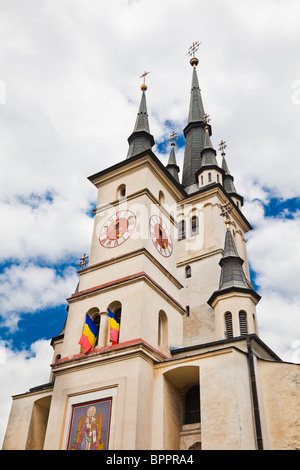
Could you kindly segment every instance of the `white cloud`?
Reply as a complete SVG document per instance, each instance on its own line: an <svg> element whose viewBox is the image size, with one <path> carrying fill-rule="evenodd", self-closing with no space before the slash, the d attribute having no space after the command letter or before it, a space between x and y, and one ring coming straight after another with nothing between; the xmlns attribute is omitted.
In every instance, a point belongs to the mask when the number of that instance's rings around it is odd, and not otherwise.
<svg viewBox="0 0 300 470"><path fill-rule="evenodd" d="M261 338L265 341L268 346L284 360L292 362L296 360L298 349L295 345L299 339L300 323L300 293L299 289L300 269L300 221L299 212L294 212L294 218L285 218L286 213L283 211L278 218L264 216L262 205L257 201L249 204L248 209L255 221L255 230L249 233L247 246L249 259L252 268L256 274L255 282L259 287L259 292L262 298L257 308L258 320Z"/></svg>
<svg viewBox="0 0 300 470"><path fill-rule="evenodd" d="M74 268L65 268L60 275L53 268L41 267L30 263L26 265L12 265L4 269L4 271L0 276L0 295L2 326L8 327L12 332L16 331L21 313L33 313L40 310L57 306L65 303L65 299L75 290L78 280L76 272Z"/></svg>
<svg viewBox="0 0 300 470"><path fill-rule="evenodd" d="M0 352L2 361L0 363L1 393L0 391L0 448L2 448L2 442L4 437L12 401L11 396L24 393L34 386L49 382L50 370L50 364L52 361L53 351L48 340L39 340L31 345L30 350L15 351L10 348L8 344L0 343Z"/></svg>

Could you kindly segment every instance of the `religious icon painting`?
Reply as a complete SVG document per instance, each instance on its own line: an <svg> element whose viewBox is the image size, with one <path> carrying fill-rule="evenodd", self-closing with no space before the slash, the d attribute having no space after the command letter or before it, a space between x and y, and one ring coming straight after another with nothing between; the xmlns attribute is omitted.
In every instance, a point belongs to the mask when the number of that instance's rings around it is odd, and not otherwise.
<svg viewBox="0 0 300 470"><path fill-rule="evenodd" d="M106 398L104 399L90 402L75 404L72 407L71 422L67 450L108 450L109 441L110 425L112 398Z"/></svg>

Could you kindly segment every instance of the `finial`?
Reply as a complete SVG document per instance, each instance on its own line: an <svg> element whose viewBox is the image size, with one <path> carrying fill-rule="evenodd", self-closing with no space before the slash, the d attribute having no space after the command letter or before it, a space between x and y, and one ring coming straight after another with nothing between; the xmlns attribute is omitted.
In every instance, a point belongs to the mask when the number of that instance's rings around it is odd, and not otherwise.
<svg viewBox="0 0 300 470"><path fill-rule="evenodd" d="M177 138L176 132L173 132L170 136L171 146L174 147L175 145L175 141Z"/></svg>
<svg viewBox="0 0 300 470"><path fill-rule="evenodd" d="M191 65L194 67L196 67L198 65L199 61L195 56L195 52L198 50L201 43L198 40L197 42L193 42L192 46L188 49L188 51L187 55L192 57L190 61Z"/></svg>
<svg viewBox="0 0 300 470"><path fill-rule="evenodd" d="M232 223L230 219L230 213L232 210L232 208L229 202L224 201L224 205L218 204L219 208L220 206L221 212L220 216L226 217L225 218L225 223L227 228L229 228L229 227Z"/></svg>
<svg viewBox="0 0 300 470"><path fill-rule="evenodd" d="M141 88L142 91L146 91L147 89L147 87L145 83L145 77L151 72L148 72L144 71L144 73L139 77L142 78L143 78L143 83L140 88Z"/></svg>
<svg viewBox="0 0 300 470"><path fill-rule="evenodd" d="M79 262L78 267L80 267L82 270L88 263L88 257L85 253L81 259L80 257L80 264Z"/></svg>
<svg viewBox="0 0 300 470"><path fill-rule="evenodd" d="M227 146L225 141L221 140L220 144L219 145L219 150L221 151L221 155L222 155L224 159L225 155L225 151L224 151Z"/></svg>
<svg viewBox="0 0 300 470"><path fill-rule="evenodd" d="M209 115L208 114L204 114L203 119L203 120L205 124L205 129L208 133L208 125L210 121L211 120Z"/></svg>

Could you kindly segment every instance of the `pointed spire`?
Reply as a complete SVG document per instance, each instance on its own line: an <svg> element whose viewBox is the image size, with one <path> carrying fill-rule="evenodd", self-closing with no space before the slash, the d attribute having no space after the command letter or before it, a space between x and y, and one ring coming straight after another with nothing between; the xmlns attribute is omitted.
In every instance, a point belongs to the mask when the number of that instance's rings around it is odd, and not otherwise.
<svg viewBox="0 0 300 470"><path fill-rule="evenodd" d="M147 89L145 82L145 77L150 72L144 72L145 73L140 77L144 77L144 83L141 85L142 95L137 117L133 132L128 139L129 147L127 157L128 158L135 156L144 151L152 148L155 144L153 136L150 133L147 110L146 97L145 93Z"/></svg>
<svg viewBox="0 0 300 470"><path fill-rule="evenodd" d="M196 183L196 173L199 169L201 164L201 153L205 144L205 126L204 117L205 113L201 95L196 67L200 61L195 57L195 53L199 46L199 43L194 43L189 50L188 55L193 55L190 62L193 68L191 93L189 110L188 123L184 130L186 141L183 169L183 174L182 185L186 187ZM211 127L208 126L210 136L211 134Z"/></svg>
<svg viewBox="0 0 300 470"><path fill-rule="evenodd" d="M223 256L219 263L221 267L221 272L219 286L219 291L223 289L232 288L236 287L249 289L250 286L247 280L242 266L244 262L238 254L231 231L228 225L227 227L225 238L224 251Z"/></svg>
<svg viewBox="0 0 300 470"><path fill-rule="evenodd" d="M175 180L179 183L179 178L178 174L180 170L178 166L176 161L175 150L175 140L177 137L175 132L173 132L170 137L171 145L171 151L169 157L168 163L166 167Z"/></svg>
<svg viewBox="0 0 300 470"><path fill-rule="evenodd" d="M220 295L229 292L237 291L239 292L243 291L253 296L258 300L260 300L260 296L254 290L249 282L248 282L243 269L244 260L239 256L230 227L232 223L229 216L232 209L231 205L228 202L223 205L219 205L222 211L220 215L225 216L226 231L223 255L219 263L221 267L221 271L219 283L219 289L213 293L208 302L211 305L216 298Z"/></svg>

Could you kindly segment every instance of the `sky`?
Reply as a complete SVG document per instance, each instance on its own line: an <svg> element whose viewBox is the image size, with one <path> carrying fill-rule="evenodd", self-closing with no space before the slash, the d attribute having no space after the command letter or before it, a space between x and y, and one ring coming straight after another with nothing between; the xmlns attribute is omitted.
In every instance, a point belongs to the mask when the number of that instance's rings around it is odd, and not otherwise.
<svg viewBox="0 0 300 470"><path fill-rule="evenodd" d="M147 100L150 128L156 142L154 151L165 164L170 150L169 137L173 131L177 132L176 155L181 169L184 151L183 129L187 123L192 69L186 52L194 41L200 41L198 74L205 111L211 116L212 142L216 150L222 138L227 143L226 156L237 190L245 199L243 211L254 229L247 234L247 246L253 284L262 297L257 309L260 338L282 359L288 362L300 362L300 188L299 135L300 121L300 4L298 0L171 0L0 0L0 371L0 446L5 432L12 396L49 381L52 351L49 340L61 331L66 316L67 298L74 292L78 281L77 266L82 255L89 252L93 225L93 209L96 203L96 189L86 177L125 159L128 148L127 140L133 129L140 99L141 74L147 70Z"/></svg>

